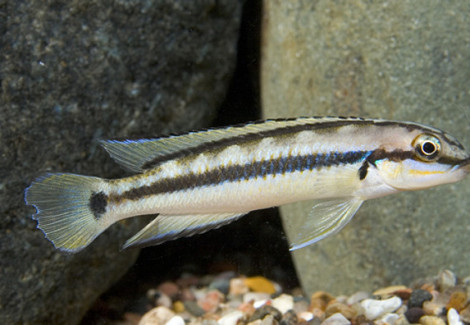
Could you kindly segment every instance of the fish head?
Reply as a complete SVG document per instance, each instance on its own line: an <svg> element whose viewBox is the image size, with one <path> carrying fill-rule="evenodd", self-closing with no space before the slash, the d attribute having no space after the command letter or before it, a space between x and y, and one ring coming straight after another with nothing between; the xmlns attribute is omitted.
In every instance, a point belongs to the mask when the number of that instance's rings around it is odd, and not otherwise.
<svg viewBox="0 0 470 325"><path fill-rule="evenodd" d="M412 126L408 125L401 130L402 133L396 138L392 140L396 144L396 148L392 153L390 150L381 157L375 161L375 165L383 182L396 189L402 191L423 189L443 184L452 183L462 180L470 173L470 156L461 144L452 136L440 130L418 124Z"/></svg>

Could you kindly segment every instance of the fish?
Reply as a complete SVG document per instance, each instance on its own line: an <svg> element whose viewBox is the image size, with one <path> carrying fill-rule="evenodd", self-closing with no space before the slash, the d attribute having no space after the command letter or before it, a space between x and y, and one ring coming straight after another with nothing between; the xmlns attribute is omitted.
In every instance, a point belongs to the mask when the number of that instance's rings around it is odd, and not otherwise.
<svg viewBox="0 0 470 325"><path fill-rule="evenodd" d="M273 119L156 138L133 140L104 140L100 143L115 161L134 175L117 179L106 179L69 173L48 173L35 179L25 191L25 203L34 207L36 211L32 216L45 236L57 249L71 253L79 252L110 226L118 221L135 216L152 215L157 216L141 230L124 243L123 248L161 244L169 240L200 234L227 224L252 211L300 201L312 200L312 209L305 222L291 241L290 250L302 248L336 233L350 221L364 201L404 191L418 190L463 180L470 171L470 156L456 139L444 131L418 123L351 117L301 117L281 119Z"/></svg>

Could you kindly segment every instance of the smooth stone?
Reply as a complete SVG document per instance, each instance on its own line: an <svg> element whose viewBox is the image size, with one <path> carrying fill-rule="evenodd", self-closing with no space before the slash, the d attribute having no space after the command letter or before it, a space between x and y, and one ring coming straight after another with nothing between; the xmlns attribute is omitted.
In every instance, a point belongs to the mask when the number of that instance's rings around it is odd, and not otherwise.
<svg viewBox="0 0 470 325"><path fill-rule="evenodd" d="M358 303L363 300L368 299L370 296L370 294L364 291L360 291L355 293L348 298L346 302L347 304L352 305Z"/></svg>
<svg viewBox="0 0 470 325"><path fill-rule="evenodd" d="M335 297L335 302L337 302L345 304L347 303L348 296L344 295L340 295Z"/></svg>
<svg viewBox="0 0 470 325"><path fill-rule="evenodd" d="M248 302L252 301L255 303L259 302L263 302L263 304L268 300L269 300L271 296L270 295L266 293L256 292L249 292L243 295L243 302Z"/></svg>
<svg viewBox="0 0 470 325"><path fill-rule="evenodd" d="M405 315L400 315L398 319L396 320L394 325L409 325L410 323L407 319Z"/></svg>
<svg viewBox="0 0 470 325"><path fill-rule="evenodd" d="M298 318L302 320L304 320L308 322L314 319L314 314L311 312L307 311L303 311L303 312L298 313Z"/></svg>
<svg viewBox="0 0 470 325"><path fill-rule="evenodd" d="M420 318L419 323L422 325L446 325L445 321L440 318L436 316L429 316L425 315Z"/></svg>
<svg viewBox="0 0 470 325"><path fill-rule="evenodd" d="M447 315L448 325L463 325L462 321L460 320L460 316L458 312L453 308L450 308L448 311Z"/></svg>
<svg viewBox="0 0 470 325"><path fill-rule="evenodd" d="M400 317L401 316L395 313L387 313L378 319L375 323L375 324L380 325L395 325L398 320Z"/></svg>
<svg viewBox="0 0 470 325"><path fill-rule="evenodd" d="M470 99L466 87L470 66L468 42L470 35L468 20L470 13L470 1L326 1L274 1L264 0L261 57L261 97L264 118L331 115L372 117L421 122L449 131L465 145L470 142ZM468 199L470 195L470 176L457 184L439 186L429 190L404 193L367 201L348 225L335 235L304 248L291 252L305 292L313 292L322 288L336 295L353 293L359 290L372 291L393 282L406 284L424 275L433 274L450 265L458 274L470 274L470 264L466 258L470 240L463 230L470 225L468 214ZM280 209L287 237L294 239L311 209L311 202L282 205Z"/></svg>
<svg viewBox="0 0 470 325"><path fill-rule="evenodd" d="M169 321L164 324L166 325L185 325L185 321L184 320L181 316L177 315L173 317L172 317ZM232 324L235 325L237 324Z"/></svg>
<svg viewBox="0 0 470 325"><path fill-rule="evenodd" d="M214 279L209 285L209 289L215 289L221 292L225 295L226 295L229 293L230 285L230 279L218 278L216 279Z"/></svg>
<svg viewBox="0 0 470 325"><path fill-rule="evenodd" d="M295 297L294 299L294 308L293 306L294 311L298 314L302 312L308 311L309 306L309 302L305 299L295 301Z"/></svg>
<svg viewBox="0 0 470 325"><path fill-rule="evenodd" d="M246 314L249 319L254 313L256 309L253 304L254 303L247 302L243 302L245 303L240 303L236 308ZM230 301L229 304L230 306Z"/></svg>
<svg viewBox="0 0 470 325"><path fill-rule="evenodd" d="M248 325L260 325L262 324L262 320L261 319L257 319L257 320L252 321L247 324Z"/></svg>
<svg viewBox="0 0 470 325"><path fill-rule="evenodd" d="M192 287L190 288L188 288L193 296L195 300L199 301L200 300L204 299L209 291L208 288L204 287L200 288Z"/></svg>
<svg viewBox="0 0 470 325"><path fill-rule="evenodd" d="M245 282L245 279L241 278L234 278L230 280L229 296L230 295L242 295L250 291L249 290L249 289Z"/></svg>
<svg viewBox="0 0 470 325"><path fill-rule="evenodd" d="M466 288L470 288L470 276L467 276L462 279L462 283L466 286L468 287Z"/></svg>
<svg viewBox="0 0 470 325"><path fill-rule="evenodd" d="M321 325L322 321L320 318L319 318L316 317L312 319L306 323L300 323L297 325Z"/></svg>
<svg viewBox="0 0 470 325"><path fill-rule="evenodd" d="M437 281L438 286L440 291L443 292L455 286L457 282L457 278L453 272L449 270L444 270L439 273Z"/></svg>
<svg viewBox="0 0 470 325"><path fill-rule="evenodd" d="M326 292L322 291L318 291L313 294L312 295L310 301L310 310L313 310L317 309L323 311L325 311L326 307L330 301L334 300L335 298L334 296Z"/></svg>
<svg viewBox="0 0 470 325"><path fill-rule="evenodd" d="M183 302L178 300L173 303L172 308L176 313L181 313L185 311L185 307Z"/></svg>
<svg viewBox="0 0 470 325"><path fill-rule="evenodd" d="M433 297L431 293L425 290L419 289L412 291L410 298L408 302L408 308L410 308L417 307L422 308L424 302L426 301L430 301Z"/></svg>
<svg viewBox="0 0 470 325"><path fill-rule="evenodd" d="M336 298L331 294L327 292L323 291L316 291L311 295L311 299L320 299L326 302L327 303Z"/></svg>
<svg viewBox="0 0 470 325"><path fill-rule="evenodd" d="M337 314L334 314L329 317L322 322L321 325L350 325L351 323L350 321L341 314L339 313L335 313Z"/></svg>
<svg viewBox="0 0 470 325"><path fill-rule="evenodd" d="M371 321L367 319L365 315L361 314L357 314L355 318L352 320L351 321L352 324L368 324L372 323Z"/></svg>
<svg viewBox="0 0 470 325"><path fill-rule="evenodd" d="M202 321L200 325L218 325L218 322L214 319L202 319ZM191 323L189 324L187 325L198 325L200 324L196 324Z"/></svg>
<svg viewBox="0 0 470 325"><path fill-rule="evenodd" d="M224 295L220 292L217 290L210 290L204 297L204 298L198 300L197 302L198 304L204 311L209 312L215 312L219 306L219 305L224 299Z"/></svg>
<svg viewBox="0 0 470 325"><path fill-rule="evenodd" d="M269 300L265 300L267 301L260 301L254 302L253 306L254 306L255 309L257 309L269 303Z"/></svg>
<svg viewBox="0 0 470 325"><path fill-rule="evenodd" d="M360 306L364 309L364 315L370 320L374 320L379 317L387 313L392 312L396 310L401 306L402 302L400 298L394 297L384 300L367 299L360 302Z"/></svg>
<svg viewBox="0 0 470 325"><path fill-rule="evenodd" d="M192 301L188 300L190 301L184 301L183 303L186 311L187 311L191 314L197 317L203 316L205 314L205 310L200 307L196 301Z"/></svg>
<svg viewBox="0 0 470 325"><path fill-rule="evenodd" d="M244 280L246 286L252 291L257 292L261 292L270 294L274 294L276 292L276 288L273 282L264 277L260 276L255 276L257 277L249 277Z"/></svg>
<svg viewBox="0 0 470 325"><path fill-rule="evenodd" d="M233 311L223 316L218 320L218 324L221 325L237 325L237 322L244 317L244 313L240 311Z"/></svg>
<svg viewBox="0 0 470 325"><path fill-rule="evenodd" d="M396 285L394 286L390 286L383 288L377 290L373 292L373 295L387 298L394 295L398 291L409 289L406 286L402 285Z"/></svg>
<svg viewBox="0 0 470 325"><path fill-rule="evenodd" d="M445 308L445 307L450 300L451 296L450 290L446 290L445 292L439 292L437 291L433 292L433 298L431 302L432 302Z"/></svg>
<svg viewBox="0 0 470 325"><path fill-rule="evenodd" d="M404 314L407 319L410 323L418 323L421 317L423 317L425 314L424 310L422 308L418 307L411 307L413 308L409 308Z"/></svg>
<svg viewBox="0 0 470 325"><path fill-rule="evenodd" d="M265 316L269 315L273 315L274 318L278 321L282 320L282 316L281 312L272 306L266 305L263 306L255 310L254 314L250 317L249 322L253 321L257 319L264 319Z"/></svg>
<svg viewBox="0 0 470 325"><path fill-rule="evenodd" d="M280 296L276 298L271 301L272 306L279 310L282 314L284 314L288 311L294 308L294 300L292 296L287 294L281 294Z"/></svg>
<svg viewBox="0 0 470 325"><path fill-rule="evenodd" d="M163 306L169 308L173 307L172 306L172 300L166 295L162 294L156 299L155 304L157 306Z"/></svg>
<svg viewBox="0 0 470 325"><path fill-rule="evenodd" d="M152 302L153 305L158 306L163 306L169 308L173 307L172 306L172 301L169 296L162 292L155 289L149 289L146 295L148 300Z"/></svg>
<svg viewBox="0 0 470 325"><path fill-rule="evenodd" d="M298 319L297 315L295 311L291 309L291 310L288 311L284 313L280 322L280 325L295 325L298 323Z"/></svg>
<svg viewBox="0 0 470 325"><path fill-rule="evenodd" d="M192 289L190 288L182 288L181 291L180 295L179 295L181 300L183 301L192 300L196 300L196 297Z"/></svg>
<svg viewBox="0 0 470 325"><path fill-rule="evenodd" d="M383 291L379 290L374 292L373 295L376 296L380 297L381 299L385 299L394 296L396 296L403 300L409 300L410 297L413 290L412 289L405 286L395 286L391 286L393 287L384 288L384 290ZM394 287L396 288L396 290L392 290L394 289ZM376 294L379 293L381 294Z"/></svg>
<svg viewBox="0 0 470 325"><path fill-rule="evenodd" d="M446 310L444 305L436 303L437 302L431 301L425 301L423 304L423 308L422 308L425 314L430 315L439 316L444 314Z"/></svg>
<svg viewBox="0 0 470 325"><path fill-rule="evenodd" d="M157 286L157 290L168 296L173 299L177 297L180 292L180 288L176 283L168 281L166 281Z"/></svg>
<svg viewBox="0 0 470 325"><path fill-rule="evenodd" d="M355 309L343 303L335 302L333 302L328 305L325 311L325 317L327 318L336 313L340 313L348 319L351 320L357 313Z"/></svg>
<svg viewBox="0 0 470 325"><path fill-rule="evenodd" d="M462 321L466 323L470 323L470 303L468 306L459 312L460 317Z"/></svg>
<svg viewBox="0 0 470 325"><path fill-rule="evenodd" d="M408 307L404 304L402 304L398 309L393 312L394 313L400 315L404 315L404 314L408 309Z"/></svg>
<svg viewBox="0 0 470 325"><path fill-rule="evenodd" d="M165 324L175 316L175 313L169 309L165 307L161 306L162 307L157 307L152 309L146 313L144 315L140 321L138 325L163 325ZM172 324L175 325L177 324Z"/></svg>
<svg viewBox="0 0 470 325"><path fill-rule="evenodd" d="M274 318L272 314L268 314L270 315L266 315L262 320L261 325L277 325L278 323L278 321Z"/></svg>
<svg viewBox="0 0 470 325"><path fill-rule="evenodd" d="M456 291L451 294L449 302L446 304L446 308L449 310L453 308L454 309L458 311L464 309L467 304L467 293L462 291Z"/></svg>

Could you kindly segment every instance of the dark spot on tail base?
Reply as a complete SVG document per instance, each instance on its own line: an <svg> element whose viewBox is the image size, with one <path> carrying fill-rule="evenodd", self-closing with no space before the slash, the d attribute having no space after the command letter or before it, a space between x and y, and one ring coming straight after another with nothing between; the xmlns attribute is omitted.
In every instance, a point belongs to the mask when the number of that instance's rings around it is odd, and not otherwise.
<svg viewBox="0 0 470 325"><path fill-rule="evenodd" d="M105 214L107 204L108 196L103 192L93 192L90 198L89 206L95 217L97 220L104 212Z"/></svg>

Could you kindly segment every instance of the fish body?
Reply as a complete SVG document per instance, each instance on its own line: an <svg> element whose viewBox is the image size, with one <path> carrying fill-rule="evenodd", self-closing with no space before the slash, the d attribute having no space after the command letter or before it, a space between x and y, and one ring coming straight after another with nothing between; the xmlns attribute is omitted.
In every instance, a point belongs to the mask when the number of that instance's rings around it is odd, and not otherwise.
<svg viewBox="0 0 470 325"><path fill-rule="evenodd" d="M293 242L291 249L301 248L339 231L353 216L365 200L408 190L416 190L461 180L470 172L470 158L458 141L443 131L416 123L354 118L318 117L263 121L154 139L115 141L103 141L103 146L118 163L137 174L132 177L110 180L72 174L47 174L35 180L25 192L26 203L35 206L38 212L32 217L38 221L38 226L58 249L71 252L79 251L88 245L104 230L119 220L140 215L159 214L156 218L126 243L125 247L150 243L154 244L220 227L251 211L299 201L315 200L311 214Z"/></svg>

